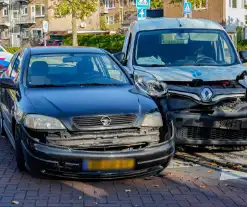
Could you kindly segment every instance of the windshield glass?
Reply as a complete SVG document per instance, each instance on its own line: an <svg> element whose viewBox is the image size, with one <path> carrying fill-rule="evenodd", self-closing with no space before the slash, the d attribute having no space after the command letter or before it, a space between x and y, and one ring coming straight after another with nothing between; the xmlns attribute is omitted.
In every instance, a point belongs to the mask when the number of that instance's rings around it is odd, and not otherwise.
<svg viewBox="0 0 247 207"><path fill-rule="evenodd" d="M44 55L33 55L30 60L27 77L28 85L31 86L58 86L81 85L121 85L130 84L125 74L119 67L108 55L102 54L46 54Z"/></svg>
<svg viewBox="0 0 247 207"><path fill-rule="evenodd" d="M228 36L222 31L217 30L189 29L170 29L172 30L167 30L145 31L138 33L135 51L135 56L134 61L135 65L150 67L175 66L199 65L214 66L220 66L236 64L238 63L232 44L231 44Z"/></svg>

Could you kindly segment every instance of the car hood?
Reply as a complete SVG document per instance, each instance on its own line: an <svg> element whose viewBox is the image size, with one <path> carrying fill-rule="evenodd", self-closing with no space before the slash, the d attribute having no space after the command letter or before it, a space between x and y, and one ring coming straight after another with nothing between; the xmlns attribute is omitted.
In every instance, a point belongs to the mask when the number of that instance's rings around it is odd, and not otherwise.
<svg viewBox="0 0 247 207"><path fill-rule="evenodd" d="M124 86L118 87L112 86L96 87L82 87L78 88L74 87L64 88L29 88L25 90L25 95L29 100L33 107L33 111L29 111L28 113L35 113L58 117L64 116L65 117L85 115L93 115L116 114L138 114L142 112L149 111L156 107L155 103L153 102L151 98L139 94L134 86L130 85L131 86Z"/></svg>
<svg viewBox="0 0 247 207"><path fill-rule="evenodd" d="M238 64L239 65L227 66L194 66L162 67L143 67L135 66L134 69L137 70L145 71L154 75L158 80L163 81L191 81L194 79L201 79L204 81L212 81L231 80L235 80L237 75L246 70L247 70L247 69L244 65Z"/></svg>

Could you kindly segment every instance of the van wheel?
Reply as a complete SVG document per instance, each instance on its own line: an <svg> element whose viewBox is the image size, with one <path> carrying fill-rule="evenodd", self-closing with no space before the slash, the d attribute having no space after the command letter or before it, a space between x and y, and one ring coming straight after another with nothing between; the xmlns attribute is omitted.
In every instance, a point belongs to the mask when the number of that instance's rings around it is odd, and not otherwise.
<svg viewBox="0 0 247 207"><path fill-rule="evenodd" d="M25 161L22 149L21 141L19 132L18 131L16 125L15 127L15 136L14 134L15 140L15 151L17 166L20 171L22 171L26 170L25 165Z"/></svg>

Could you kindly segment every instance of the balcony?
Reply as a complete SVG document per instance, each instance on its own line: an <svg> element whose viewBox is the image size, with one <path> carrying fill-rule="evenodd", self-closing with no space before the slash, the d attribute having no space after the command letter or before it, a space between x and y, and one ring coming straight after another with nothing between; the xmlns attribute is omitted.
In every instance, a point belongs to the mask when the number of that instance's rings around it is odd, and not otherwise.
<svg viewBox="0 0 247 207"><path fill-rule="evenodd" d="M0 5L8 5L9 4L9 0L0 0Z"/></svg>
<svg viewBox="0 0 247 207"><path fill-rule="evenodd" d="M0 19L0 25L3 26L9 27L10 25L9 17L3 17L1 18Z"/></svg>
<svg viewBox="0 0 247 207"><path fill-rule="evenodd" d="M14 24L22 25L23 24L34 24L36 22L35 17L25 16L21 16L18 18L14 18L13 21Z"/></svg>

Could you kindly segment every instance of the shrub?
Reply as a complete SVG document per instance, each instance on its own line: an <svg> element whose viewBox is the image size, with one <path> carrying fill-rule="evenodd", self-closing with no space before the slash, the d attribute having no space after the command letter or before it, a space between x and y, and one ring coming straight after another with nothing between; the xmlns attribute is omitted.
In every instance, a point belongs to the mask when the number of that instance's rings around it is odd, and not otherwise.
<svg viewBox="0 0 247 207"><path fill-rule="evenodd" d="M104 49L112 53L121 51L123 46L125 36L121 34L112 35L104 34L102 35L78 35L78 45L81 46L96 47ZM72 36L67 36L63 41L63 45L72 45Z"/></svg>
<svg viewBox="0 0 247 207"><path fill-rule="evenodd" d="M238 41L237 46L237 50L239 51L243 50L247 50L247 40L240 40L242 41Z"/></svg>
<svg viewBox="0 0 247 207"><path fill-rule="evenodd" d="M21 49L20 47L3 47L7 50L5 51L9 51L8 52L13 54Z"/></svg>

